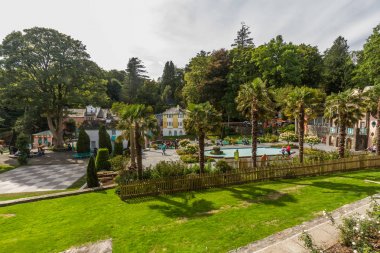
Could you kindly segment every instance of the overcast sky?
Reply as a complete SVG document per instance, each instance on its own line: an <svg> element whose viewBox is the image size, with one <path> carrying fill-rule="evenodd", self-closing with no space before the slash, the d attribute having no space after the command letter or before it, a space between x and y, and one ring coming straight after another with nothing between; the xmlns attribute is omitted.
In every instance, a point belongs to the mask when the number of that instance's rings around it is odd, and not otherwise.
<svg viewBox="0 0 380 253"><path fill-rule="evenodd" d="M0 36L1 40L10 32L36 26L53 28L82 41L86 46L93 60L105 69L125 69L129 58L136 56L143 60L151 77L156 78L161 75L164 63L171 59L178 67L184 67L191 57L201 50L209 51L221 48L229 48L243 20L250 28L256 45L263 44L280 33L286 41L317 45L322 52L329 47L337 36L342 35L348 40L351 49L361 49L366 39L372 32L372 28L380 23L380 0L186 0L67 0L63 1L45 0L8 0L2 2L0 17Z"/></svg>

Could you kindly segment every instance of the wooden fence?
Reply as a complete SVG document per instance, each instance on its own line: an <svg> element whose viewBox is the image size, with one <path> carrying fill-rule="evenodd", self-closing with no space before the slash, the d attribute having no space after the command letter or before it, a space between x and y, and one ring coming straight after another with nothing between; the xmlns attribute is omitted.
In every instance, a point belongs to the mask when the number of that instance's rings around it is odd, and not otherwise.
<svg viewBox="0 0 380 253"><path fill-rule="evenodd" d="M256 169L241 169L237 171L228 173L195 175L191 175L176 177L161 179L153 179L136 181L132 181L120 187L120 195L122 199L126 199L136 197L190 191L237 184L267 180L281 178L289 178L307 176L323 175L335 172L340 172L358 170L362 169L380 167L380 157L376 156L359 156L348 158L323 162L311 162L307 164L289 164L270 166L260 167Z"/></svg>

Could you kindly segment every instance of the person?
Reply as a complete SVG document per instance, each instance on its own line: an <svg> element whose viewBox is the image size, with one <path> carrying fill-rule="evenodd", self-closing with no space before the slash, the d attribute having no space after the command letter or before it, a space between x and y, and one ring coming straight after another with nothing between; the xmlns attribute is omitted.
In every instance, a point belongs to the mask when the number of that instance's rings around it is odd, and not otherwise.
<svg viewBox="0 0 380 253"><path fill-rule="evenodd" d="M263 154L263 155L260 160L261 160L261 166L266 166L267 165L268 157L266 154Z"/></svg>
<svg viewBox="0 0 380 253"><path fill-rule="evenodd" d="M72 151L72 147L70 143L67 145L67 147L68 151Z"/></svg>
<svg viewBox="0 0 380 253"><path fill-rule="evenodd" d="M284 145L281 150L282 155L284 158L286 151L286 149Z"/></svg>
<svg viewBox="0 0 380 253"><path fill-rule="evenodd" d="M167 148L166 143L163 143L162 148L162 155L166 155L165 150L166 152L166 146Z"/></svg>
<svg viewBox="0 0 380 253"><path fill-rule="evenodd" d="M175 139L174 144L176 151L178 148L178 139Z"/></svg>
<svg viewBox="0 0 380 253"><path fill-rule="evenodd" d="M238 161L239 159L239 152L237 148L236 151L234 153L234 157L235 161Z"/></svg>
<svg viewBox="0 0 380 253"><path fill-rule="evenodd" d="M286 151L289 157L291 154L291 148L289 144L286 149Z"/></svg>

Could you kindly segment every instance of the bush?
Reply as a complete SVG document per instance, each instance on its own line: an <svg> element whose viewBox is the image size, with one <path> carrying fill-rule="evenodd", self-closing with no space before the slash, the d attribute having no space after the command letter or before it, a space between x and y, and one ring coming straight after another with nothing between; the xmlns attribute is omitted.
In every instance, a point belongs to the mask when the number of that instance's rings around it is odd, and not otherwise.
<svg viewBox="0 0 380 253"><path fill-rule="evenodd" d="M293 124L289 124L285 126L284 126L279 129L279 132L283 133L284 132L295 132L295 125Z"/></svg>
<svg viewBox="0 0 380 253"><path fill-rule="evenodd" d="M97 175L96 169L95 166L95 162L93 156L91 156L89 160L89 162L87 168L87 187L89 188L98 187L99 185L99 181Z"/></svg>
<svg viewBox="0 0 380 253"><path fill-rule="evenodd" d="M10 170L14 169L15 167L10 165L4 164L0 164L0 173Z"/></svg>
<svg viewBox="0 0 380 253"><path fill-rule="evenodd" d="M111 139L109 135L106 130L106 128L103 124L99 129L99 148L107 148L110 155L112 152L112 146Z"/></svg>
<svg viewBox="0 0 380 253"><path fill-rule="evenodd" d="M156 144L152 144L151 147L152 148L156 150L158 150L158 145Z"/></svg>
<svg viewBox="0 0 380 253"><path fill-rule="evenodd" d="M289 145L289 142L296 142L298 140L297 135L293 132L284 132L282 134L281 132L279 139L282 141L286 141Z"/></svg>
<svg viewBox="0 0 380 253"><path fill-rule="evenodd" d="M197 153L199 149L198 145L194 144L189 144L185 147L184 151L185 149L186 154L195 154Z"/></svg>
<svg viewBox="0 0 380 253"><path fill-rule="evenodd" d="M115 156L109 160L109 161L111 165L111 169L114 171L119 171L125 169L127 166L129 159L122 155L117 155Z"/></svg>
<svg viewBox="0 0 380 253"><path fill-rule="evenodd" d="M183 148L184 148L188 145L190 144L190 140L188 139L184 139L179 141L179 146Z"/></svg>
<svg viewBox="0 0 380 253"><path fill-rule="evenodd" d="M181 149L177 149L176 152L178 155L186 155L187 153L185 150Z"/></svg>
<svg viewBox="0 0 380 253"><path fill-rule="evenodd" d="M106 148L101 148L100 150L99 148L96 158L96 167L97 171L104 170L109 170L111 169L111 165L109 161L109 156L108 149Z"/></svg>
<svg viewBox="0 0 380 253"><path fill-rule="evenodd" d="M187 154L185 155L181 155L180 158L182 162L187 163L195 163L199 161L199 157L196 155Z"/></svg>
<svg viewBox="0 0 380 253"><path fill-rule="evenodd" d="M123 144L122 140L116 140L114 144L113 156L123 155Z"/></svg>
<svg viewBox="0 0 380 253"><path fill-rule="evenodd" d="M29 154L30 150L29 149L29 137L26 135L22 133L19 135L18 136L16 142L16 148L17 148L19 152L18 161L20 165L24 165L27 164L27 158Z"/></svg>
<svg viewBox="0 0 380 253"><path fill-rule="evenodd" d="M184 174L189 173L187 169L187 165L183 163L178 161L176 162L172 162L160 161L160 162L156 164L153 168L149 169L151 173L152 178L165 178L186 175Z"/></svg>
<svg viewBox="0 0 380 253"><path fill-rule="evenodd" d="M278 142L279 139L277 135L270 134L266 134L258 138L259 142L264 143L269 143Z"/></svg>
<svg viewBox="0 0 380 253"><path fill-rule="evenodd" d="M305 138L305 142L310 145L311 150L312 149L314 145L321 143L321 139L319 137L315 136L308 136L306 137Z"/></svg>
<svg viewBox="0 0 380 253"><path fill-rule="evenodd" d="M79 133L77 145L77 153L89 153L90 151L90 139L88 135L85 131L84 128L81 127L79 131Z"/></svg>
<svg viewBox="0 0 380 253"><path fill-rule="evenodd" d="M216 170L224 173L228 172L233 170L232 166L231 166L224 160L221 160L217 161L215 166Z"/></svg>

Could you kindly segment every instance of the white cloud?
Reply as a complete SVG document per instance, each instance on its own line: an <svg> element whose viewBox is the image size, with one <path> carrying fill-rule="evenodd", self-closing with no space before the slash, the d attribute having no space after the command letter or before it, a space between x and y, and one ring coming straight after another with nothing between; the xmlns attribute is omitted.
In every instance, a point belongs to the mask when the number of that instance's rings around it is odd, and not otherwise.
<svg viewBox="0 0 380 253"><path fill-rule="evenodd" d="M360 49L372 30L380 21L380 2L376 0L318 0L251 0L156 0L136 1L128 0L72 0L62 1L36 0L32 1L22 0L13 0L2 3L2 13L0 17L0 39L12 31L37 26L51 27L82 41L95 61L105 69L125 69L129 58L137 56L143 60L151 76L156 78L161 75L164 63L169 60L182 67L198 52L203 49L208 51L222 47L229 48L235 37L241 21L245 21L251 28L255 44L258 45L266 42L281 33L286 41L318 45L323 52L339 34L346 38L353 49Z"/></svg>

